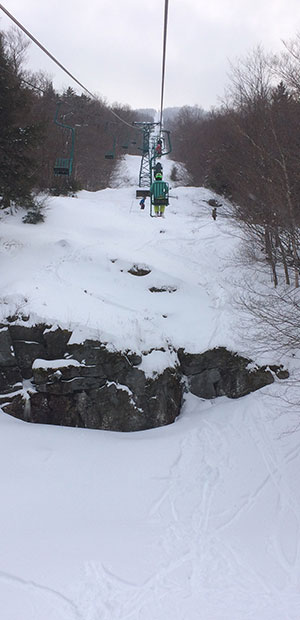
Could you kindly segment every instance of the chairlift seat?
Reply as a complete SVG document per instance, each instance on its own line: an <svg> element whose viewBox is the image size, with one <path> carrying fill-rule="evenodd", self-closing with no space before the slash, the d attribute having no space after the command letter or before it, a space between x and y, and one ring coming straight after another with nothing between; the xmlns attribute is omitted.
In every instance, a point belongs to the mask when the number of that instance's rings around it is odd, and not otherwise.
<svg viewBox="0 0 300 620"><path fill-rule="evenodd" d="M136 198L151 197L151 193L150 190L146 189L137 189L136 192Z"/></svg>
<svg viewBox="0 0 300 620"><path fill-rule="evenodd" d="M154 204L161 206L162 205L168 206L169 202L168 198L156 198L153 200Z"/></svg>
<svg viewBox="0 0 300 620"><path fill-rule="evenodd" d="M69 176L71 171L70 169L71 161L69 158L57 158L55 162L54 169L54 174L57 175L62 175Z"/></svg>

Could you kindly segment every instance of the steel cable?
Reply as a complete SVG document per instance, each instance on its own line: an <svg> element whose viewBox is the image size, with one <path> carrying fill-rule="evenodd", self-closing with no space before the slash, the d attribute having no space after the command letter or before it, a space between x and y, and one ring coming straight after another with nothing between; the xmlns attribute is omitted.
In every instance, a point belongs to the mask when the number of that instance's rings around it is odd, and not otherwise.
<svg viewBox="0 0 300 620"><path fill-rule="evenodd" d="M73 80L85 91L94 99L97 100L97 97L88 89L73 75L37 40L17 19L0 3L0 8L38 47L54 62ZM120 121L131 128L135 128L134 125L129 123L123 119L116 113L110 108L108 108L111 113Z"/></svg>
<svg viewBox="0 0 300 620"><path fill-rule="evenodd" d="M160 126L160 130L162 130L163 107L164 97L165 75L166 52L167 33L168 13L168 6L169 0L165 0L164 19L163 43L163 47L162 68L162 75L161 90L160 113L160 120L159 122Z"/></svg>

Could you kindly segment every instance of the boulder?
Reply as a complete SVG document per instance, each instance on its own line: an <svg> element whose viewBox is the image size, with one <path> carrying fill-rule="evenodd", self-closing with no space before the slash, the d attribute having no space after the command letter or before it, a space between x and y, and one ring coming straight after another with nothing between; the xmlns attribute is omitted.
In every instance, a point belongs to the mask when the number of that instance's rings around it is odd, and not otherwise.
<svg viewBox="0 0 300 620"><path fill-rule="evenodd" d="M282 363L281 365L270 365L268 368L276 375L278 379L283 380L289 378L289 371L283 367Z"/></svg>
<svg viewBox="0 0 300 620"><path fill-rule="evenodd" d="M144 372L131 366L123 356L118 353L104 351L105 347L96 347L94 342L92 356L96 355L98 363L88 366L75 360L53 360L49 362L42 360L36 360L33 366L33 377L37 393L31 397L31 420L41 422L127 432L147 429L171 423L179 415L182 395L181 379L174 369L168 369L153 379L146 378ZM109 376L103 376L104 368ZM113 362L116 356L115 369ZM39 407L42 411L39 418Z"/></svg>
<svg viewBox="0 0 300 620"><path fill-rule="evenodd" d="M200 354L196 354L186 353L183 349L179 349L178 356L182 372L187 378L188 387L191 392L197 396L210 399L220 396L225 395L231 398L238 398L274 382L273 374L265 367L257 367L251 369L252 361L237 354L229 351L223 347L218 347Z"/></svg>
<svg viewBox="0 0 300 620"><path fill-rule="evenodd" d="M138 276L142 277L147 275L151 273L151 269L146 265L140 265L134 264L128 271L131 275Z"/></svg>

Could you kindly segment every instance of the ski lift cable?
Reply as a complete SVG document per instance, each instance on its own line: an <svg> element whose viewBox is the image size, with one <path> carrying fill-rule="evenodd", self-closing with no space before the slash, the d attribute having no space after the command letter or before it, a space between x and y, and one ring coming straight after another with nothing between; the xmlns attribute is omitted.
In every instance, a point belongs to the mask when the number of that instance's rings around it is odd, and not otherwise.
<svg viewBox="0 0 300 620"><path fill-rule="evenodd" d="M48 92L45 88L42 88L23 78L19 75L18 76L18 80L21 82L47 96ZM2 66L0 66L0 71L5 72L9 74L11 74L11 70L8 69ZM59 96L59 95L51 95L51 99L56 102ZM64 100L64 105L71 105L66 101Z"/></svg>
<svg viewBox="0 0 300 620"><path fill-rule="evenodd" d="M0 8L31 40L54 62L74 81L85 91L94 99L97 100L97 97L88 89L74 76L38 41L18 20L0 3ZM131 128L135 127L123 119L115 112L110 108L109 109L110 112L123 123Z"/></svg>
<svg viewBox="0 0 300 620"><path fill-rule="evenodd" d="M165 0L164 17L164 21L163 42L163 46L162 69L162 74L161 91L160 114L160 119L159 123L161 132L162 128L163 107L164 97L165 75L166 52L167 33L168 15L168 6L169 0Z"/></svg>

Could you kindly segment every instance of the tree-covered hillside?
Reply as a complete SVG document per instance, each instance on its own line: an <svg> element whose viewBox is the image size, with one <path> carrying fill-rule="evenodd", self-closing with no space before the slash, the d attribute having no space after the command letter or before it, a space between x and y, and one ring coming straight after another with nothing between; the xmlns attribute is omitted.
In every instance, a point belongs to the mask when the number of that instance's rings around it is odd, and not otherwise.
<svg viewBox="0 0 300 620"><path fill-rule="evenodd" d="M255 247L264 249L266 258L270 265L275 286L278 282L278 265L282 265L286 284L290 283L292 270L295 286L299 285L299 236L300 214L299 210L300 188L300 127L299 123L300 111L300 38L298 38L284 56L270 58L259 48L232 68L231 80L224 105L204 116L198 108L183 108L172 123L174 151L172 157L185 163L195 185L203 185L230 199L234 206L235 217L246 226Z"/></svg>
<svg viewBox="0 0 300 620"><path fill-rule="evenodd" d="M0 117L0 173L1 205L5 207L11 204L26 206L32 205L32 192L49 191L56 193L64 193L78 189L97 190L108 186L112 171L117 160L124 153L138 154L142 142L140 132L129 127L135 121L153 119L146 112L133 110L126 106L115 104L112 108L104 100L89 97L84 94L78 95L70 86L62 93L56 92L50 79L42 73L32 74L24 68L27 44L22 36L13 30L8 33L0 32L0 96L1 100ZM58 123L75 128L75 138L74 163L71 178L55 176L53 171L56 158L69 158L71 148L71 131L54 123L56 111ZM113 159L104 158L107 153L114 154ZM126 123L121 122L111 111L121 117Z"/></svg>

